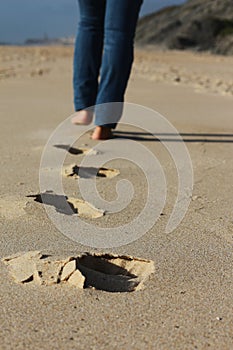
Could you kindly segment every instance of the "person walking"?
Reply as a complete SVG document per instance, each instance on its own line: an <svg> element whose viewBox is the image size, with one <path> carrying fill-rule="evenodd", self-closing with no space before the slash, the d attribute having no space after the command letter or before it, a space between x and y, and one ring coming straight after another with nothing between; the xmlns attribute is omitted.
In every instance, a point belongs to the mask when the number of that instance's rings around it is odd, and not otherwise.
<svg viewBox="0 0 233 350"><path fill-rule="evenodd" d="M116 126L121 116L123 108L124 97L131 70L134 57L134 41L136 26L141 5L144 0L78 0L80 15L80 19L75 44L74 58L73 77L74 99L75 113L72 119L73 124L82 124L87 125L91 123L95 114L95 129L92 135L92 139L99 140L108 139L112 137L112 131Z"/></svg>

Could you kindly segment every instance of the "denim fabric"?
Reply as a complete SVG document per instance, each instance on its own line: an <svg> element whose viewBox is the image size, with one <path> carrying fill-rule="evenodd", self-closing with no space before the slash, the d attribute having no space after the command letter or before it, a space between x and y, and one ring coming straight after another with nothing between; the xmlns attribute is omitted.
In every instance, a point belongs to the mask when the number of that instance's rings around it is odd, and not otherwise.
<svg viewBox="0 0 233 350"><path fill-rule="evenodd" d="M133 61L133 51L135 30L139 12L143 0L78 0L80 12L80 18L75 45L74 60L74 74L73 78L74 96L74 103L76 111L84 109L96 105L95 110L95 125L115 124L121 118L125 92L130 74ZM104 107L101 104L110 102L123 102L114 104L109 104Z"/></svg>

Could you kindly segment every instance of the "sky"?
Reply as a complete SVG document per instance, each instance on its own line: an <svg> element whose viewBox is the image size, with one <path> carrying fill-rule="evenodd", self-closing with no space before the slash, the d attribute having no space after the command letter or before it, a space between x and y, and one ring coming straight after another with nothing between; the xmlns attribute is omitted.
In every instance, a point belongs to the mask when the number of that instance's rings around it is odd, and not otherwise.
<svg viewBox="0 0 233 350"><path fill-rule="evenodd" d="M0 42L17 43L22 43L29 38L40 38L46 35L51 38L75 36L78 18L78 11L77 0L0 0ZM150 13L168 5L185 3L185 0L144 0L140 15L144 15Z"/></svg>

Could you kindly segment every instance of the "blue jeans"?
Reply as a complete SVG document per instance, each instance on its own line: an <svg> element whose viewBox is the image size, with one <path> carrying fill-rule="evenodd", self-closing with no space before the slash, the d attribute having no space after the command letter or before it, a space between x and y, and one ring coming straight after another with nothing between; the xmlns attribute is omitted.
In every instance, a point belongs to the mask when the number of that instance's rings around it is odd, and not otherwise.
<svg viewBox="0 0 233 350"><path fill-rule="evenodd" d="M80 12L80 20L75 44L73 85L74 89L74 103L76 111L95 106L95 125L111 125L112 128L120 119L122 112L125 92L130 74L133 61L134 43L135 30L139 12L143 0L78 0ZM116 104L100 105L111 102L121 102Z"/></svg>

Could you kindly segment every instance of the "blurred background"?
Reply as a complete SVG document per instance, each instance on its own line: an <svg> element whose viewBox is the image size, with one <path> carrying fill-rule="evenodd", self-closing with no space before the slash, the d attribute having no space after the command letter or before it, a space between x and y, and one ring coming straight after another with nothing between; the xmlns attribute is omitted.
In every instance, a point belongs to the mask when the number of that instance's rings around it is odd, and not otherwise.
<svg viewBox="0 0 233 350"><path fill-rule="evenodd" d="M32 0L7 0L9 1L0 0L0 43L15 44L22 44L27 40L33 38L49 38L70 37L75 35L78 16L78 11L77 0ZM184 3L186 0L144 0L140 15L141 16L145 15L167 6Z"/></svg>
<svg viewBox="0 0 233 350"><path fill-rule="evenodd" d="M233 0L144 0L136 33L136 45L137 53L135 59L134 70L135 74L156 82L164 82L191 87L198 91L224 95L233 97L233 67L232 63L233 51ZM25 77L46 76L59 69L59 64L53 65L54 61L67 57L66 69L70 69L69 73L71 76L71 66L74 43L79 15L77 0L10 0L6 1L0 0L0 81L12 77L16 78Z"/></svg>

